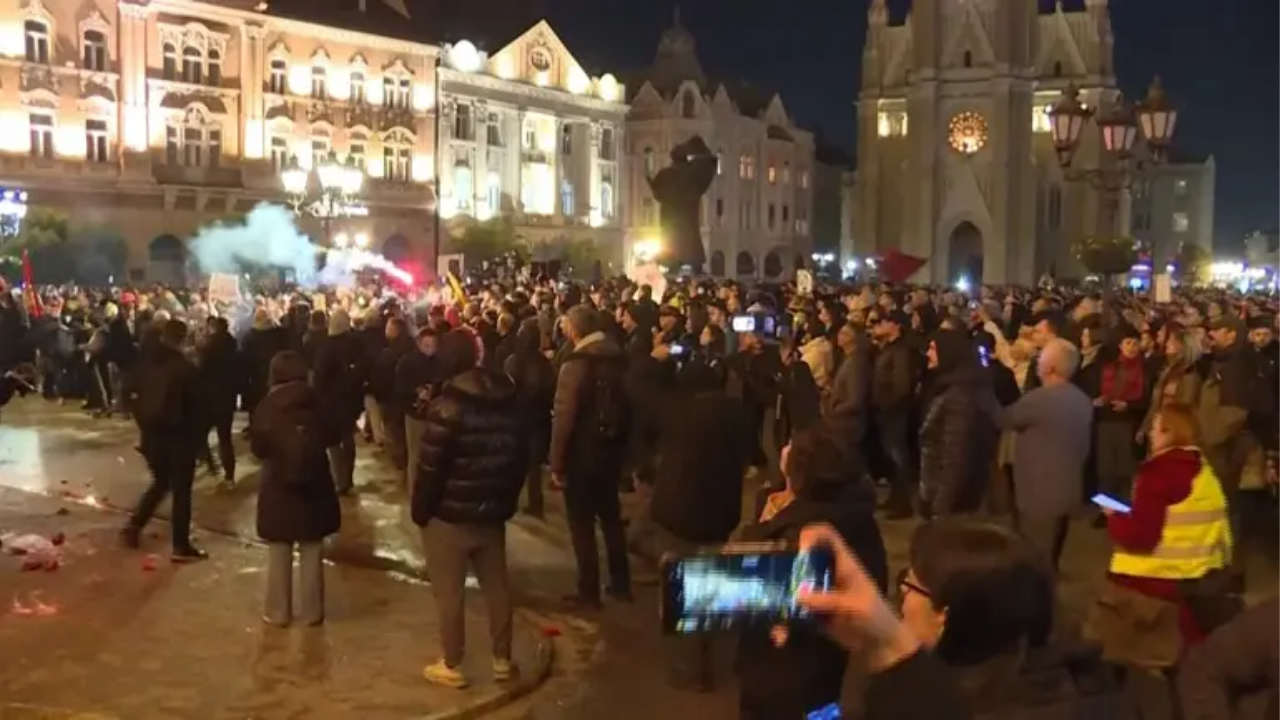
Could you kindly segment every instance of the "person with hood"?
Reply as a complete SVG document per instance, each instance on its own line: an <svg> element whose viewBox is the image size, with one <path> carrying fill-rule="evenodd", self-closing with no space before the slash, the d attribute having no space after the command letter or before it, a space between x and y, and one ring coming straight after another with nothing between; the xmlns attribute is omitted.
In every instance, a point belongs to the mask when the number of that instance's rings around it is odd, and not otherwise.
<svg viewBox="0 0 1280 720"><path fill-rule="evenodd" d="M821 522L834 527L844 538L881 594L888 586L888 562L883 540L874 515L874 498L860 488L848 482L842 440L821 424L797 433L782 451L781 472L786 482L785 488L769 496L757 521L740 530L737 539L748 542L798 541L803 528ZM798 625L785 629L785 643L778 637L779 629L753 628L742 632L735 668L740 681L740 716L743 720L799 718L839 700L849 655L819 628Z"/></svg>
<svg viewBox="0 0 1280 720"><path fill-rule="evenodd" d="M563 324L572 349L559 372L553 404L553 419L549 455L553 487L564 491L565 506L578 573L577 593L565 599L573 606L594 609L601 607L599 563L595 527L598 519L604 537L610 580L607 593L626 602L631 599L630 567L618 492L632 419L631 405L626 386L626 357L620 348L603 334L596 310L579 304L568 311Z"/></svg>
<svg viewBox="0 0 1280 720"><path fill-rule="evenodd" d="M927 516L977 512L981 509L999 436L997 430L982 411L986 394L991 392L991 381L979 361L975 346L963 330L938 330L933 336L927 349L928 367L933 374L931 398L924 409L920 433L921 469L921 495Z"/></svg>
<svg viewBox="0 0 1280 720"><path fill-rule="evenodd" d="M329 447L329 454L338 495L349 495L354 487L355 445L355 428L364 406L364 393L368 379L367 356L360 338L351 331L350 319L346 311L340 308L334 310L329 318L328 335L317 352L313 381L315 388L327 397L343 429L341 441Z"/></svg>
<svg viewBox="0 0 1280 720"><path fill-rule="evenodd" d="M242 408L248 412L251 420L253 409L269 387L269 374L270 364L275 355L289 347L289 337L287 331L275 324L268 309L260 306L254 312L252 326L242 341L242 348L248 376L242 399Z"/></svg>
<svg viewBox="0 0 1280 720"><path fill-rule="evenodd" d="M426 411L426 424L411 501L412 520L420 527L437 603L443 657L423 670L426 680L453 688L463 688L469 683L461 668L464 654L464 588L468 570L474 570L489 611L493 677L500 682L510 679L516 671L511 662L513 613L506 556L506 523L514 516L526 474L528 443L516 387L509 377L480 367L475 334L455 329L441 339L438 356L441 374L447 379Z"/></svg>
<svg viewBox="0 0 1280 720"><path fill-rule="evenodd" d="M547 458L551 427L551 410L556 388L556 377L551 363L541 351L541 331L536 318L531 317L522 322L516 333L511 355L504 361L504 372L515 383L529 439L529 452L526 485L528 502L525 511L541 520L544 515L544 505L542 467Z"/></svg>
<svg viewBox="0 0 1280 720"><path fill-rule="evenodd" d="M407 466L407 454L405 427L405 414L407 409L397 396L395 385L396 368L401 360L416 350L408 325L402 317L390 317L385 324L386 344L377 355L369 381L370 393L379 407L385 434L385 445L396 468L401 469Z"/></svg>
<svg viewBox="0 0 1280 720"><path fill-rule="evenodd" d="M207 396L208 417L205 422L215 431L218 445L218 455L225 484L230 485L235 482L236 459L231 430L238 396L244 386L246 374L241 354L235 340L230 334L227 319L220 317L210 317L207 321L207 335L199 350L198 361L203 387ZM203 454L210 455L209 460L212 466L212 458L206 442Z"/></svg>
<svg viewBox="0 0 1280 720"><path fill-rule="evenodd" d="M316 359L320 346L327 335L327 316L323 310L314 310L310 314L301 339L301 352L309 368L314 369Z"/></svg>
<svg viewBox="0 0 1280 720"><path fill-rule="evenodd" d="M426 411L439 386L445 378L440 373L437 351L439 337L436 330L429 326L420 329L417 334L415 351L404 356L397 363L395 373L395 394L397 402L404 410L406 461L404 481L411 496L412 485L416 478L421 439L426 427Z"/></svg>
<svg viewBox="0 0 1280 720"><path fill-rule="evenodd" d="M296 548L300 567L299 620L310 627L324 622L323 540L339 530L341 519L337 495L325 449L341 441L344 427L326 405L323 396L308 384L308 369L305 359L296 351L283 351L271 361L269 390L255 408L250 439L251 451L264 462L257 494L257 532L268 545L264 623L279 627L289 626L293 618L293 557Z"/></svg>

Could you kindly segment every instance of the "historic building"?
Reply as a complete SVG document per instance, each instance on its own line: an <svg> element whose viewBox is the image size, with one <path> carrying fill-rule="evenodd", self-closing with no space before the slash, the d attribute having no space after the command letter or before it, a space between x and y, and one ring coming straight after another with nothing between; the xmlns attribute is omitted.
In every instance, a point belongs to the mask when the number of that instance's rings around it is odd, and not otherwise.
<svg viewBox="0 0 1280 720"><path fill-rule="evenodd" d="M205 223L244 212L260 201L282 201L279 169L294 156L307 168L333 150L342 161L351 160L368 174L361 196L369 215L335 221L340 230L369 237L372 246L393 256L426 255L431 244L436 47L277 17L253 11L266 5L247 2L202 3L189 0L0 0L0 181L1 186L27 191L28 204L69 212L73 226L117 233L127 241L129 278L177 280L185 263L184 243ZM306 220L302 226L314 233L319 226Z"/></svg>
<svg viewBox="0 0 1280 720"><path fill-rule="evenodd" d="M444 46L438 75L440 86L440 178L441 216L454 224L503 216L513 221L516 237L530 243L536 254L551 245L582 240L595 241L602 258L622 260L622 182L625 165L621 151L626 113L623 87L611 73L591 78L544 20L496 52L484 54L468 39Z"/></svg>
<svg viewBox="0 0 1280 720"><path fill-rule="evenodd" d="M1175 151L1169 163L1157 166L1133 184L1131 191L1131 221L1132 235L1150 246L1152 260L1157 269L1173 261L1183 243L1200 245L1212 254L1214 247L1214 209L1216 166L1213 157L1197 158L1183 155Z"/></svg>
<svg viewBox="0 0 1280 720"><path fill-rule="evenodd" d="M1066 277L1083 275L1071 253L1071 243L1081 236L1130 232L1131 200L1124 191L1114 204L1086 182L1068 182L1054 154L1047 111L1069 84L1081 89L1081 100L1093 108L1116 100L1116 83L1108 0L1085 0L1082 10L1067 11L1059 1L1045 14L1027 0L914 0L908 19L892 24L884 0L871 0L858 111L858 164L854 243L857 255L874 255L891 248L930 259L917 279L949 284L964 275L975 281L1032 283L1047 270ZM1096 127L1085 127L1074 166L1094 169L1107 161ZM1191 209L1199 223L1203 209Z"/></svg>
<svg viewBox="0 0 1280 720"><path fill-rule="evenodd" d="M625 185L627 246L660 239L659 214L647 181L670 161L669 150L697 133L719 158L719 171L703 200L702 233L712 275L781 278L800 264L806 264L812 245L814 142L812 134L795 126L778 95L709 79L697 58L695 38L681 23L678 11L673 26L662 34L654 62L644 74L628 82L632 105L627 121L626 154L630 160L629 180Z"/></svg>

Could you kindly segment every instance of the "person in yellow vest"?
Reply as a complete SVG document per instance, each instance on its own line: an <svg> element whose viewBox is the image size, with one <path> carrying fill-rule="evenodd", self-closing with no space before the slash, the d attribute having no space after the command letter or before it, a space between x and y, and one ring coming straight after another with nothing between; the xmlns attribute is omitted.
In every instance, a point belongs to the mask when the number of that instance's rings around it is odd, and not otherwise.
<svg viewBox="0 0 1280 720"><path fill-rule="evenodd" d="M1197 445L1198 429L1193 409L1181 403L1164 403L1156 415L1149 433L1151 455L1138 469L1133 488L1128 512L1106 511L1108 533L1114 545L1108 572L1108 583L1101 589L1088 625L1092 635L1102 643L1108 659L1133 667L1162 671L1174 666L1189 646L1201 642L1211 628L1193 602L1200 584L1229 566L1234 544L1227 518L1227 501L1216 476Z"/></svg>

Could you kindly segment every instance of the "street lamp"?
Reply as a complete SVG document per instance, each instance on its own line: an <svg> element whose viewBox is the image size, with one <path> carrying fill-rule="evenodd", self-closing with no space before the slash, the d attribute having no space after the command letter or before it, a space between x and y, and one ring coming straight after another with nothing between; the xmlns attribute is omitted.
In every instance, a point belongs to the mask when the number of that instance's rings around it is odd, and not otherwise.
<svg viewBox="0 0 1280 720"><path fill-rule="evenodd" d="M1053 144L1066 180L1075 182L1084 181L1104 195L1112 216L1112 224L1122 196L1130 189L1136 176L1146 171L1149 166L1164 162L1175 131L1178 112L1166 99L1160 79L1155 77L1144 100L1132 106L1119 97L1110 105L1097 112L1080 101L1078 89L1073 85L1068 87L1048 112ZM1095 168L1080 169L1072 166L1085 123L1093 118L1100 131L1103 146L1112 161ZM1134 148L1140 138L1146 146L1145 158L1135 158Z"/></svg>
<svg viewBox="0 0 1280 720"><path fill-rule="evenodd" d="M282 186L295 213L299 215L310 215L321 220L326 243L332 245L331 224L334 219L366 214L367 210L357 202L364 183L364 174L350 156L345 164L339 161L335 152L331 151L320 160L314 170L319 193L313 197L312 192L311 173L300 165L297 156L292 156L280 176ZM367 246L367 236L359 235L357 239L364 238L363 246ZM347 244L346 238L342 235L343 246Z"/></svg>

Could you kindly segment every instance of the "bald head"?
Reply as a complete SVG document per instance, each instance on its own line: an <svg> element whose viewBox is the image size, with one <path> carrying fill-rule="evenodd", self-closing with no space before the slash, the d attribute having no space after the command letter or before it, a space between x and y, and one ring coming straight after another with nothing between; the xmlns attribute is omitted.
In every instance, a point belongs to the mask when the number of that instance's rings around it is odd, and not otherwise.
<svg viewBox="0 0 1280 720"><path fill-rule="evenodd" d="M1041 352L1038 364L1037 371L1042 381L1046 385L1057 384L1070 381L1079 365L1079 353L1075 346L1068 341L1060 338L1052 338L1047 341Z"/></svg>

